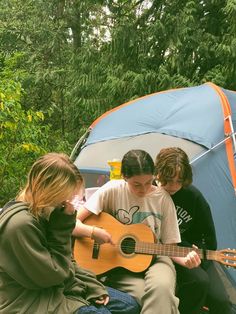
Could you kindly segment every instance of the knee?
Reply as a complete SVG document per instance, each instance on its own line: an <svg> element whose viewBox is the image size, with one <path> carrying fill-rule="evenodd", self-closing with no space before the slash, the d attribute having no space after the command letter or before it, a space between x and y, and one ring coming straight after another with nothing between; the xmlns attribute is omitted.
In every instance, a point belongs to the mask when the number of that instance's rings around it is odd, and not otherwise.
<svg viewBox="0 0 236 314"><path fill-rule="evenodd" d="M171 272L166 272L166 276L160 276L156 279L158 280L149 280L146 282L145 291L146 294L152 294L152 295L161 297L164 296L172 296L175 294L176 280L175 273Z"/></svg>
<svg viewBox="0 0 236 314"><path fill-rule="evenodd" d="M195 286L199 289L203 290L204 291L208 290L209 286L210 283L209 278L206 273L205 275L204 273L204 276L202 276L195 278Z"/></svg>
<svg viewBox="0 0 236 314"><path fill-rule="evenodd" d="M181 274L180 273L177 282L176 292L177 296L181 298L186 295L192 295L199 298L205 298L208 292L209 287L210 283L209 278L206 272L199 270L201 271L193 271L189 270L189 276L185 278L185 279L181 281L180 278Z"/></svg>
<svg viewBox="0 0 236 314"><path fill-rule="evenodd" d="M204 292L208 290L210 283L209 277L208 274L200 269L200 271L195 271L191 272L191 276L189 277L189 281L186 282L187 287L188 286L192 286L194 289L198 289L198 291L204 291Z"/></svg>
<svg viewBox="0 0 236 314"><path fill-rule="evenodd" d="M159 281L158 284L147 287L146 292L146 293L151 294L155 296L158 296L158 298L167 297L168 299L168 296L173 296L175 292L174 286L168 281Z"/></svg>

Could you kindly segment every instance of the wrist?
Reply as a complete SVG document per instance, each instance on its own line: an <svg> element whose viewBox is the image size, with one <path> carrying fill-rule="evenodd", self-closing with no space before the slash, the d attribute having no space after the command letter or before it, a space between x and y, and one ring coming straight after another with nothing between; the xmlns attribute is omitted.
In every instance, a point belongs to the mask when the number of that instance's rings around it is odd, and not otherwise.
<svg viewBox="0 0 236 314"><path fill-rule="evenodd" d="M91 228L90 237L92 239L94 239L94 234L96 226L92 226Z"/></svg>

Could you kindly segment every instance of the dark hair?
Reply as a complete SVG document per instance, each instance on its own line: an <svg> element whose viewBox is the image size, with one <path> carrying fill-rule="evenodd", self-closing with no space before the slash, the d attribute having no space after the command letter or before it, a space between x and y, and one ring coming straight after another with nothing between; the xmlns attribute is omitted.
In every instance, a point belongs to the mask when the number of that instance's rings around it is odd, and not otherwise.
<svg viewBox="0 0 236 314"><path fill-rule="evenodd" d="M124 177L129 178L137 175L148 174L154 174L154 162L152 158L146 151L142 150L129 150L123 157L121 165L121 173Z"/></svg>
<svg viewBox="0 0 236 314"><path fill-rule="evenodd" d="M187 155L181 148L175 147L166 148L162 149L156 157L155 164L155 175L157 175L159 180L161 184L165 185L169 179L174 178L178 174L183 186L189 186L192 182L192 169Z"/></svg>

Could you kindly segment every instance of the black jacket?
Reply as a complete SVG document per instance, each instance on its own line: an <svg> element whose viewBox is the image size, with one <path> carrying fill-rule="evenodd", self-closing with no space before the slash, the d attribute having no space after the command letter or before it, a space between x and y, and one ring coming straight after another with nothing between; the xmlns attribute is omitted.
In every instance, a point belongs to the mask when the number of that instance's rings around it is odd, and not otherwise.
<svg viewBox="0 0 236 314"><path fill-rule="evenodd" d="M194 244L201 248L212 250L216 250L217 246L216 236L214 224L211 212L209 205L205 199L200 191L195 187L191 185L190 187L183 188L171 196L175 204L182 242L181 243L182 246L191 246Z"/></svg>

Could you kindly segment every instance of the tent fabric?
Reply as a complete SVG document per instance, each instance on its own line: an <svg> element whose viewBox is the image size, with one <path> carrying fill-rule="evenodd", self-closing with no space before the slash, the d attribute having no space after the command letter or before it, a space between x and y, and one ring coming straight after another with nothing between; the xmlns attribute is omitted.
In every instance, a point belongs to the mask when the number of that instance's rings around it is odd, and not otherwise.
<svg viewBox="0 0 236 314"><path fill-rule="evenodd" d="M96 128L92 129L87 145L100 141L147 133L156 132L184 138L209 148L215 145L219 142L224 139L223 113L219 97L215 90L206 84L196 87L172 90L168 92L164 92L152 94L128 103L119 107L110 114L105 114L103 119L99 119L97 125L95 122Z"/></svg>
<svg viewBox="0 0 236 314"><path fill-rule="evenodd" d="M131 136L123 138L118 138L106 141L98 142L91 145L86 145L81 152L77 158L76 162L80 164L80 168L84 168L88 169L92 167L96 167L98 171L99 170L109 171L109 167L107 163L108 159L110 160L115 159L122 159L123 155L130 149L142 149L148 151L151 156L154 159L158 151L162 148L172 146L181 146L186 152L191 159L200 154L201 154L207 151L204 147L187 140L180 138L158 133L149 133L147 134L143 134L136 136ZM93 159L96 158L96 161Z"/></svg>
<svg viewBox="0 0 236 314"><path fill-rule="evenodd" d="M86 176L94 174L93 178L86 181L87 186L102 185L109 177L109 168L107 161L114 158L121 159L126 152L131 149L143 149L149 152L153 160L162 147L178 146L185 150L189 157L193 168L194 183L200 190L210 204L215 225L219 249L228 248L236 249L236 196L235 192L236 170L235 132L236 128L236 93L219 87L211 83L207 83L199 86L165 91L145 96L119 106L103 115L92 123L88 137L83 140L78 153L75 149L71 157L75 159L75 163L84 175L86 180ZM222 267L224 278L232 288L230 294L234 304L236 305L236 272L231 268Z"/></svg>

